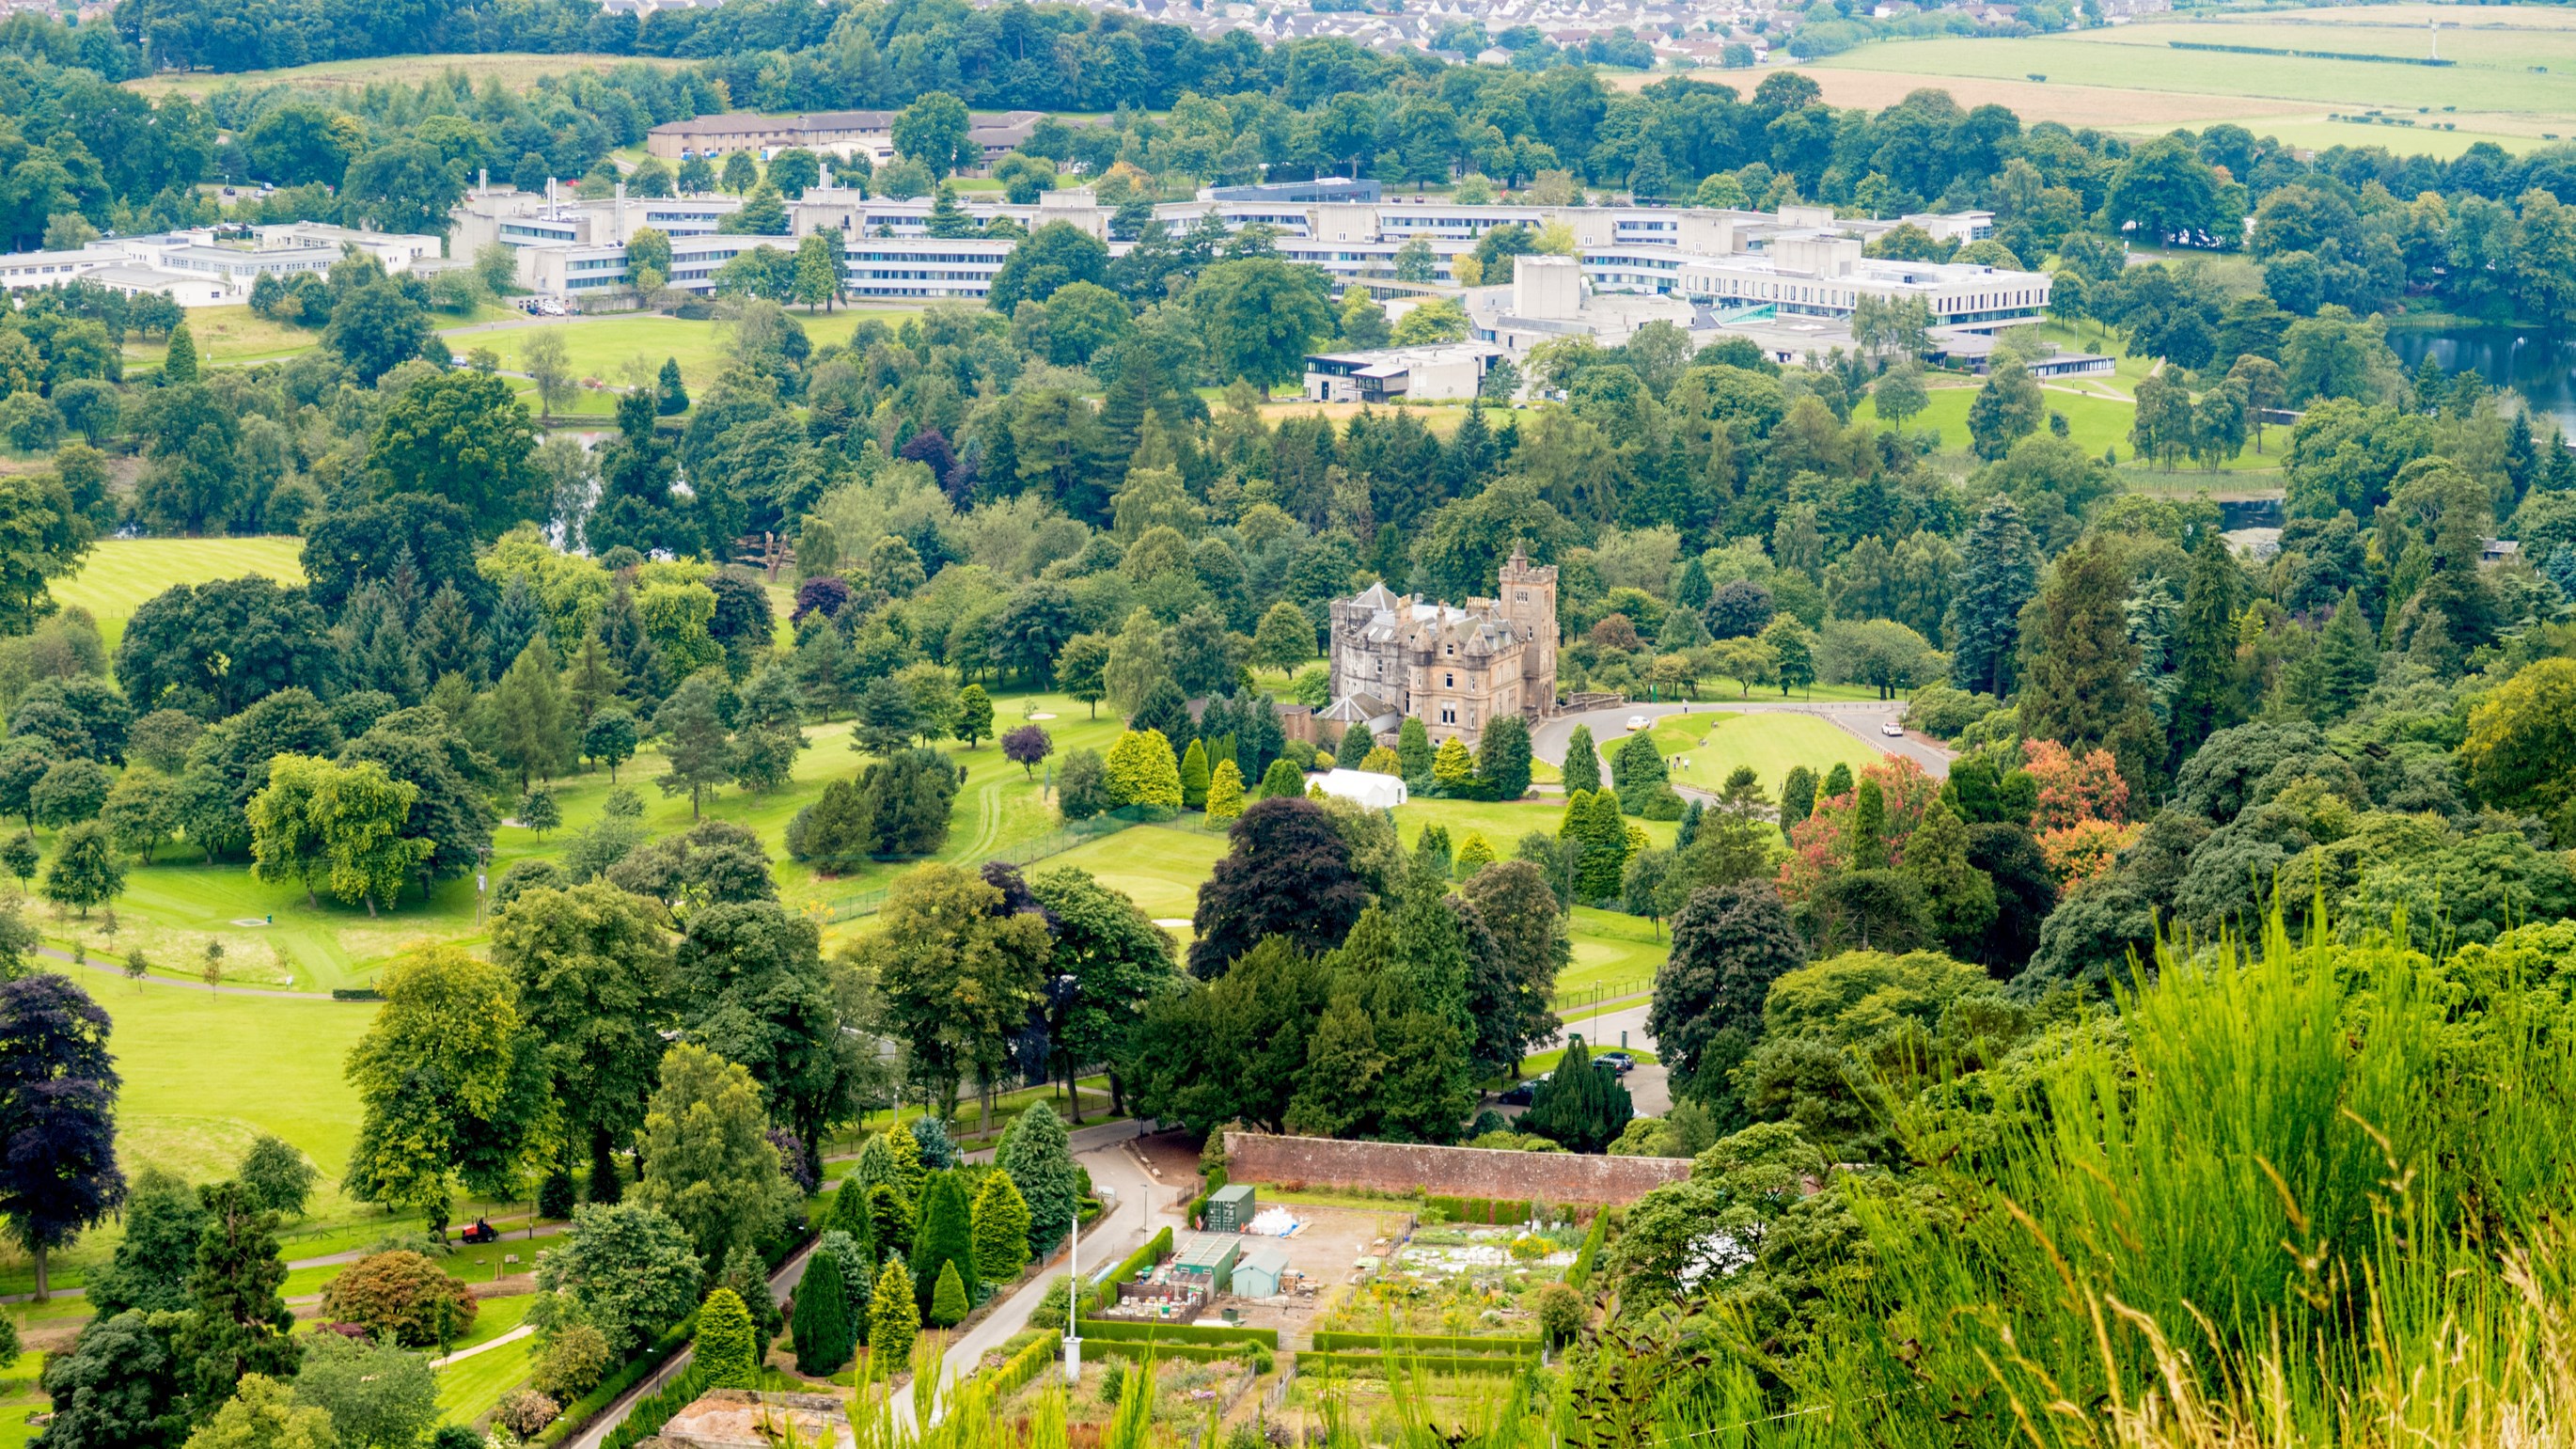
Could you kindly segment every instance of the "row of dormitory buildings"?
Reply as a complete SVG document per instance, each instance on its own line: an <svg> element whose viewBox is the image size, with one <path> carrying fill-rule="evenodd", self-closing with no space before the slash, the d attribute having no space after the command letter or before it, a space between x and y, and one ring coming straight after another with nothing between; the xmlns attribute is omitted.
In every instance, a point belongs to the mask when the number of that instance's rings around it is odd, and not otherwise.
<svg viewBox="0 0 2576 1449"><path fill-rule="evenodd" d="M1850 346L1849 319L1864 297L1920 299L1946 352L1975 361L1999 328L2041 318L2050 296L2047 275L1982 266L1875 259L1863 254L1871 239L1903 223L1961 243L1990 234L1991 214L1970 212L1874 220L1839 219L1825 206L1789 206L1775 213L1692 207L1559 207L1387 199L1373 182L1319 181L1216 188L1154 210L1168 228L1268 226L1284 259L1320 267L1339 289L1362 285L1399 311L1425 295L1456 295L1492 356L1516 357L1552 338L1580 334L1614 347L1651 322L1665 319L1696 335L1720 328L1750 337L1784 363ZM78 251L0 256L0 285L15 290L82 278L124 291L165 291L187 307L243 303L260 275L324 271L350 247L374 253L392 270L460 264L496 241L516 253L519 285L539 299L597 311L633 305L626 243L648 227L670 239L670 287L707 294L723 264L759 246L792 247L800 237L830 228L843 238L845 295L860 303L982 302L1017 239L931 237L931 200L867 197L828 178L789 205L789 237L725 233L721 225L743 202L729 195L581 199L477 184L454 208L443 259L439 239L298 223L224 235L205 230L98 241ZM1573 236L1572 259L1521 266L1519 285L1459 289L1451 264L1494 227L1557 225ZM959 204L978 223L1006 218L1027 229L1063 221L1122 252L1131 243L1110 238L1112 211L1084 189L1061 189L1023 206L977 193ZM1386 396L1405 391L1403 383L1325 381L1318 396ZM1398 254L1417 241L1431 253L1429 281L1398 281Z"/></svg>

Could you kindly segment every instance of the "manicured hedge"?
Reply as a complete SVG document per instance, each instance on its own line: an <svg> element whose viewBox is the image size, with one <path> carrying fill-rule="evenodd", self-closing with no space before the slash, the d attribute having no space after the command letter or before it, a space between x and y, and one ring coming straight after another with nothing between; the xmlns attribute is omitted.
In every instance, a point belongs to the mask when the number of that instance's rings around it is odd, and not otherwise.
<svg viewBox="0 0 2576 1449"><path fill-rule="evenodd" d="M380 1001L384 999L378 991L371 987L361 988L335 988L330 992L332 999L340 1001Z"/></svg>
<svg viewBox="0 0 2576 1449"><path fill-rule="evenodd" d="M694 1361L690 1367L672 1380L665 1388L638 1403L630 1414L603 1441L602 1449L631 1449L643 1440L657 1435L673 1416L693 1402L709 1387L711 1373Z"/></svg>
<svg viewBox="0 0 2576 1449"><path fill-rule="evenodd" d="M1608 1212L1596 1214L1566 1278L1566 1283L1578 1293L1587 1291L1601 1251L1605 1245L1608 1226Z"/></svg>
<svg viewBox="0 0 2576 1449"><path fill-rule="evenodd" d="M1095 1304L1103 1300L1104 1293L1114 1302L1114 1291L1109 1286L1118 1282L1134 1280L1158 1263L1173 1250L1172 1228L1166 1226L1115 1268L1110 1275L1096 1286L1086 1285L1085 1290L1089 1301Z"/></svg>
<svg viewBox="0 0 2576 1449"><path fill-rule="evenodd" d="M1298 1354L1298 1370L1301 1375L1338 1371L1356 1376L1394 1377L1419 1371L1433 1374L1507 1376L1518 1372L1535 1358L1418 1355L1408 1354L1389 1355L1310 1350Z"/></svg>
<svg viewBox="0 0 2576 1449"><path fill-rule="evenodd" d="M1184 1359L1200 1362L1214 1362L1246 1359L1265 1350L1259 1345L1246 1341L1224 1344L1214 1344L1162 1341L1147 1342L1116 1339L1093 1340L1085 1335L1086 1352L1094 1348L1102 1355L1127 1357L1141 1361Z"/></svg>
<svg viewBox="0 0 2576 1449"><path fill-rule="evenodd" d="M1315 1350L1353 1350L1372 1353L1384 1351L1398 1354L1429 1352L1478 1354L1497 1353L1534 1357L1542 1345L1536 1336L1389 1335L1352 1331L1318 1331L1312 1335Z"/></svg>
<svg viewBox="0 0 2576 1449"><path fill-rule="evenodd" d="M990 1375L993 1397L997 1400L1012 1393L1029 1382L1056 1360L1062 1339L1050 1336L1040 1338L1026 1345Z"/></svg>
<svg viewBox="0 0 2576 1449"><path fill-rule="evenodd" d="M696 1318L694 1311L583 1397L571 1403L555 1421L530 1442L540 1446L552 1446L574 1435L630 1388L659 1370L670 1358L693 1340Z"/></svg>
<svg viewBox="0 0 2576 1449"><path fill-rule="evenodd" d="M1426 1196L1423 1200L1428 1207L1437 1209L1453 1223L1493 1226L1528 1223L1534 1216L1544 1218L1543 1204L1527 1200L1501 1200L1437 1196Z"/></svg>
<svg viewBox="0 0 2576 1449"><path fill-rule="evenodd" d="M1176 1343L1223 1343L1256 1342L1276 1350L1280 1344L1277 1330L1247 1326L1207 1327L1189 1324L1084 1319L1080 1325L1080 1333L1087 1339Z"/></svg>

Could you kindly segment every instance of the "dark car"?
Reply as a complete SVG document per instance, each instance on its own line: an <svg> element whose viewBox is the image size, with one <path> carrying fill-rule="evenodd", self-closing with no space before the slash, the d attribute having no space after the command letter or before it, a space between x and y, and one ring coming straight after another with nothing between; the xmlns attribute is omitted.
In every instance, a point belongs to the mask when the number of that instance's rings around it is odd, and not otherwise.
<svg viewBox="0 0 2576 1449"><path fill-rule="evenodd" d="M1609 1068L1615 1075L1623 1076L1628 1074L1636 1064L1634 1057L1628 1052L1614 1050L1594 1056L1592 1060L1596 1065Z"/></svg>
<svg viewBox="0 0 2576 1449"><path fill-rule="evenodd" d="M1538 1077L1525 1080L1515 1084L1500 1095L1499 1100L1503 1105L1526 1106L1532 1103L1537 1083L1546 1079L1545 1073Z"/></svg>

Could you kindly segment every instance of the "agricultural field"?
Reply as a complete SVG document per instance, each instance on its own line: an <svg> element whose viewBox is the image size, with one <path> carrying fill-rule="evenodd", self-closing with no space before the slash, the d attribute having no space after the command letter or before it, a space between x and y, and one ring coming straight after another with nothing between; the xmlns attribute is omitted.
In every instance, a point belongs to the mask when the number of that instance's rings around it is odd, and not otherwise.
<svg viewBox="0 0 2576 1449"><path fill-rule="evenodd" d="M180 92L202 97L233 85L253 90L272 85L289 85L318 92L357 91L374 84L417 85L452 72L461 72L479 87L489 80L508 90L521 90L540 77L635 64L670 70L687 62L671 59L579 53L560 54L499 52L441 54L334 61L270 70L219 74L172 72L126 81L126 87L148 93Z"/></svg>
<svg viewBox="0 0 2576 1449"><path fill-rule="evenodd" d="M256 575L291 584L303 583L302 539L291 536L211 538L104 539L96 543L78 573L52 582L50 593L62 606L86 608L96 620L112 652L126 622L140 605L174 585Z"/></svg>
<svg viewBox="0 0 2576 1449"><path fill-rule="evenodd" d="M1835 104L1884 106L1921 87L1950 88L1963 107L1993 102L2011 106L2027 122L2050 120L2150 134L2229 120L2302 146L2383 145L2393 150L2450 157L2481 139L2521 151L2576 133L2576 32L2544 8L2395 5L2157 19L2066 34L1993 39L1943 38L1874 43L1801 67ZM2176 48L2176 42L2389 57L2388 61ZM2442 66L2395 63L2431 57L2437 45Z"/></svg>

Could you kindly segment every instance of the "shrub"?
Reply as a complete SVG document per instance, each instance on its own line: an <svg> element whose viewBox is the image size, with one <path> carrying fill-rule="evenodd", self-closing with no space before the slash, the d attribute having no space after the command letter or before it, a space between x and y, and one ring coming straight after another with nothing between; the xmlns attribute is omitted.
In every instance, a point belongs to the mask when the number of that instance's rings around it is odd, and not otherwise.
<svg viewBox="0 0 2576 1449"><path fill-rule="evenodd" d="M560 1415L559 1402L545 1394L532 1390L517 1390L504 1397L494 1411L494 1421L524 1439L540 1433Z"/></svg>
<svg viewBox="0 0 2576 1449"><path fill-rule="evenodd" d="M577 1324L557 1330L531 1378L536 1388L559 1399L577 1398L598 1385L612 1365L612 1355L604 1335L588 1324Z"/></svg>
<svg viewBox="0 0 2576 1449"><path fill-rule="evenodd" d="M835 1372L852 1357L853 1337L848 1320L846 1289L838 1257L818 1251L813 1255L796 1291L793 1319L795 1353L799 1372L819 1376Z"/></svg>
<svg viewBox="0 0 2576 1449"><path fill-rule="evenodd" d="M1542 1330L1550 1344L1560 1346L1569 1342L1582 1330L1588 1316L1588 1310L1581 1296L1562 1282L1542 1285L1536 1295L1536 1309Z"/></svg>
<svg viewBox="0 0 2576 1449"><path fill-rule="evenodd" d="M323 1310L331 1320L361 1325L372 1334L390 1334L405 1347L421 1347L451 1341L472 1324L478 1309L469 1289L421 1253L407 1250L376 1253L358 1260L323 1289Z"/></svg>
<svg viewBox="0 0 2576 1449"><path fill-rule="evenodd" d="M694 1361L707 1367L713 1387L751 1389L757 1386L760 1360L754 1325L749 1311L737 1293L720 1287L709 1294L699 1310Z"/></svg>
<svg viewBox="0 0 2576 1449"><path fill-rule="evenodd" d="M943 1262L933 1297L928 1320L935 1326L943 1328L953 1327L967 1315L969 1307L963 1283L958 1273L956 1260L950 1259Z"/></svg>
<svg viewBox="0 0 2576 1449"><path fill-rule="evenodd" d="M908 1359L922 1320L909 1273L901 1256L889 1255L879 1276L871 1304L868 1337L872 1359L878 1361L881 1373L892 1374Z"/></svg>

